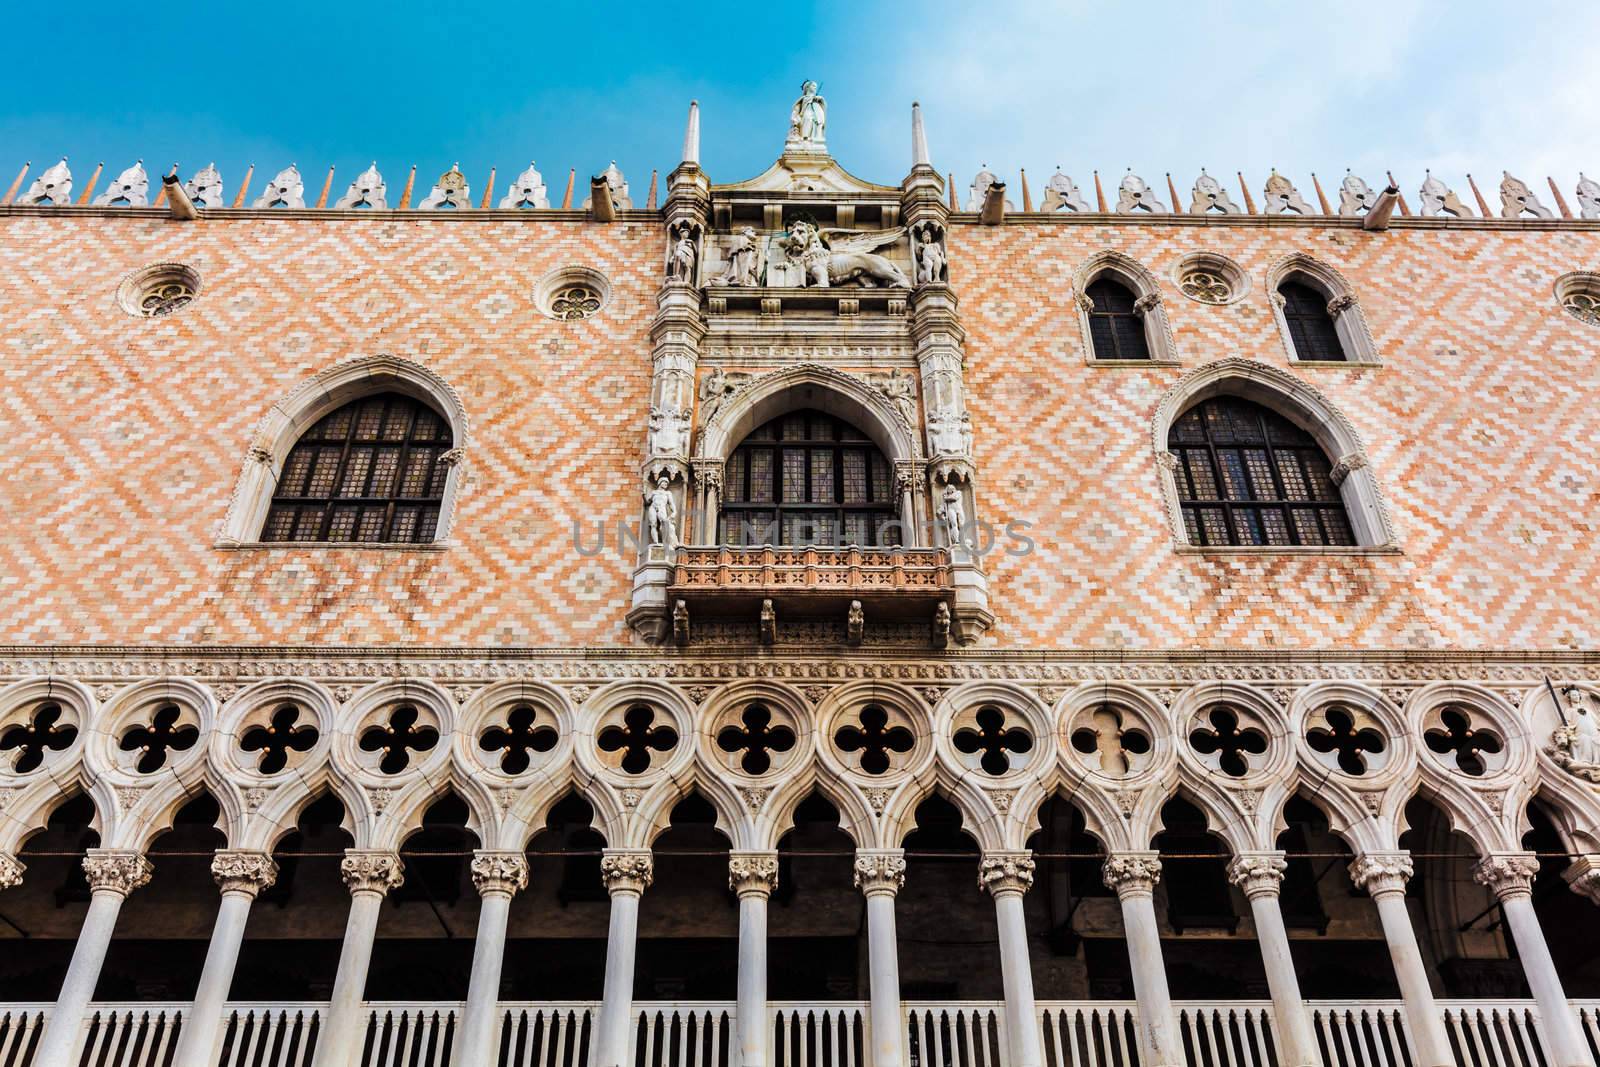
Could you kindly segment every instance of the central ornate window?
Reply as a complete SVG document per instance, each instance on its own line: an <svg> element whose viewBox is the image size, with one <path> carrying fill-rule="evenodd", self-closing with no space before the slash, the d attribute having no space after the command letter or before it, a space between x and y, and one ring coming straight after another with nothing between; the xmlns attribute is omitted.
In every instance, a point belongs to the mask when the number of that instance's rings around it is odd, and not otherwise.
<svg viewBox="0 0 1600 1067"><path fill-rule="evenodd" d="M756 429L734 450L726 465L724 505L720 517L719 541L733 545L897 545L901 543L891 465L871 440L847 423L816 410L802 410L785 414Z"/></svg>
<svg viewBox="0 0 1600 1067"><path fill-rule="evenodd" d="M1178 462L1174 472L1189 543L1196 545L1352 545L1356 542L1340 493L1332 481L1329 460L1313 438L1284 417L1260 405L1235 397L1214 397L1190 408L1171 426L1167 446Z"/></svg>
<svg viewBox="0 0 1600 1067"><path fill-rule="evenodd" d="M421 402L395 392L357 399L320 419L294 446L284 463L262 535L263 541L425 543L434 541L448 470L444 455L452 446L451 429L435 411Z"/></svg>

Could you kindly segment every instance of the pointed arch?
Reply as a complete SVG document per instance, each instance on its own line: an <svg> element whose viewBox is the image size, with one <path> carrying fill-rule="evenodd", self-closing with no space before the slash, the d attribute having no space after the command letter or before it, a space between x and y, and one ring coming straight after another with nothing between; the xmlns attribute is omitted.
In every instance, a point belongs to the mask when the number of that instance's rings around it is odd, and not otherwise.
<svg viewBox="0 0 1600 1067"><path fill-rule="evenodd" d="M1266 278L1266 294L1290 362L1340 366L1375 366L1381 363L1360 303L1352 285L1338 269L1305 251L1299 251L1280 258L1269 267ZM1321 295L1344 357L1339 360L1305 358L1298 350L1286 313L1286 299L1282 288L1287 284L1302 285Z"/></svg>
<svg viewBox="0 0 1600 1067"><path fill-rule="evenodd" d="M868 436L891 462L921 462L916 430L883 393L858 376L819 363L805 362L752 378L729 397L701 430L695 454L697 460L724 461L748 434L771 419L796 408L811 408L841 418Z"/></svg>
<svg viewBox="0 0 1600 1067"><path fill-rule="evenodd" d="M1072 281L1074 300L1078 314L1085 362L1094 365L1177 365L1179 359L1157 279L1152 273L1136 260L1120 251L1105 249L1094 254L1075 270ZM1130 291L1133 297L1133 313L1142 320L1149 359L1107 359L1096 353L1092 316L1096 309L1088 289L1100 280L1109 280Z"/></svg>

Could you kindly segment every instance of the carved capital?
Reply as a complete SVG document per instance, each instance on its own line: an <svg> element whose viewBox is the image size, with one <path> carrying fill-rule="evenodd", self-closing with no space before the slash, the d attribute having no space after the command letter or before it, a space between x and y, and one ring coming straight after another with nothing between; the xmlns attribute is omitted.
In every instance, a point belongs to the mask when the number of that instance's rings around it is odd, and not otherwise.
<svg viewBox="0 0 1600 1067"><path fill-rule="evenodd" d="M1600 906L1600 857L1587 855L1578 857L1572 861L1562 875L1572 891L1587 898L1593 903Z"/></svg>
<svg viewBox="0 0 1600 1067"><path fill-rule="evenodd" d="M1173 452L1162 449L1155 454L1159 465L1171 472L1176 472L1179 465L1178 457Z"/></svg>
<svg viewBox="0 0 1600 1067"><path fill-rule="evenodd" d="M273 459L273 450L269 442L257 440L251 443L249 447L249 458L252 462L264 465L270 464Z"/></svg>
<svg viewBox="0 0 1600 1067"><path fill-rule="evenodd" d="M1362 853L1349 864L1349 875L1354 885L1374 897L1391 893L1404 893L1406 882L1412 877L1414 870L1413 862L1408 851Z"/></svg>
<svg viewBox="0 0 1600 1067"><path fill-rule="evenodd" d="M1277 896L1288 864L1281 851L1241 852L1229 864L1227 873L1231 883L1241 889L1249 899L1259 896Z"/></svg>
<svg viewBox="0 0 1600 1067"><path fill-rule="evenodd" d="M1150 895L1161 877L1161 866L1159 853L1150 851L1110 853L1103 865L1102 877L1105 884L1117 893L1119 898L1138 895Z"/></svg>
<svg viewBox="0 0 1600 1067"><path fill-rule="evenodd" d="M442 465L448 468L452 468L460 464L464 457L464 450L459 447L448 449L438 457L438 462Z"/></svg>
<svg viewBox="0 0 1600 1067"><path fill-rule="evenodd" d="M741 897L752 894L764 896L770 895L778 886L778 858L776 852L731 852L729 860L729 889Z"/></svg>
<svg viewBox="0 0 1600 1067"><path fill-rule="evenodd" d="M699 485L719 493L722 492L725 466L722 460L707 460L697 459L692 462L692 469L695 480Z"/></svg>
<svg viewBox="0 0 1600 1067"><path fill-rule="evenodd" d="M1159 291L1153 290L1136 299L1133 306L1134 313L1142 318L1152 310L1160 306L1162 298Z"/></svg>
<svg viewBox="0 0 1600 1067"><path fill-rule="evenodd" d="M981 858L978 879L979 888L987 890L993 897L1008 893L1026 893L1032 886L1034 879L1035 863L1029 850L1014 851L986 851Z"/></svg>
<svg viewBox="0 0 1600 1067"><path fill-rule="evenodd" d="M1326 309L1329 317L1335 317L1354 306L1356 301L1354 297L1346 292L1334 297L1327 304Z"/></svg>
<svg viewBox="0 0 1600 1067"><path fill-rule="evenodd" d="M854 883L856 888L869 896L882 893L895 894L904 884L907 866L902 849L888 850L857 850L854 862Z"/></svg>
<svg viewBox="0 0 1600 1067"><path fill-rule="evenodd" d="M1491 853L1474 866L1472 875L1475 882L1491 889L1499 900L1531 896L1533 881L1539 870L1538 858L1530 852L1506 852L1502 853Z"/></svg>
<svg viewBox="0 0 1600 1067"><path fill-rule="evenodd" d="M242 893L252 898L275 883L279 870L278 865L268 853L248 850L220 850L214 855L211 866L211 873L221 893Z"/></svg>
<svg viewBox="0 0 1600 1067"><path fill-rule="evenodd" d="M341 876L351 894L366 892L384 895L391 889L397 888L404 883L404 864L396 853L386 851L349 849L341 862Z"/></svg>
<svg viewBox="0 0 1600 1067"><path fill-rule="evenodd" d="M147 884L153 873L153 867L141 852L134 850L106 849L90 849L81 863L92 891L110 891L124 897Z"/></svg>
<svg viewBox="0 0 1600 1067"><path fill-rule="evenodd" d="M8 853L0 852L0 889L10 888L21 884L26 866L14 856Z"/></svg>
<svg viewBox="0 0 1600 1067"><path fill-rule="evenodd" d="M481 850L475 852L470 869L474 885L481 896L500 894L510 897L528 885L528 866L524 853L512 851L493 851Z"/></svg>
<svg viewBox="0 0 1600 1067"><path fill-rule="evenodd" d="M653 856L649 850L620 849L616 850L606 849L601 858L601 876L608 892L613 895L624 893L641 894L653 882Z"/></svg>
<svg viewBox="0 0 1600 1067"><path fill-rule="evenodd" d="M1339 485L1353 472L1365 468L1368 464L1368 460L1365 454L1359 453L1349 453L1339 458L1332 468L1329 476L1334 485Z"/></svg>

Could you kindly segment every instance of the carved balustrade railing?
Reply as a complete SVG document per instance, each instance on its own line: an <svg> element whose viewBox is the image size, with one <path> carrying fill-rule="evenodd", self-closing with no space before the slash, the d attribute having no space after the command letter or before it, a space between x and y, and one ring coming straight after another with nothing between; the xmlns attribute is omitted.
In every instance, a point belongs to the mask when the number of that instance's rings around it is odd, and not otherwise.
<svg viewBox="0 0 1600 1067"><path fill-rule="evenodd" d="M950 588L949 556L943 548L798 547L794 548L717 546L713 547L683 547L678 549L673 588L688 591L721 591L763 594L809 591L869 594L939 594Z"/></svg>

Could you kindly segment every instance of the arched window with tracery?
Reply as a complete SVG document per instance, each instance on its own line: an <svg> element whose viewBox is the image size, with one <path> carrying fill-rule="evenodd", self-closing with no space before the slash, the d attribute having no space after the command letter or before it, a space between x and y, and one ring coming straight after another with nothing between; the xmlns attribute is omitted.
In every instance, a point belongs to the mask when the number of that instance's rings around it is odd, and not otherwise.
<svg viewBox="0 0 1600 1067"><path fill-rule="evenodd" d="M1333 315L1328 310L1329 298L1317 289L1301 281L1291 280L1280 285L1278 292L1283 298L1283 317L1293 346L1295 358L1301 361L1336 362L1346 361L1348 357L1337 331Z"/></svg>
<svg viewBox="0 0 1600 1067"><path fill-rule="evenodd" d="M1251 545L1297 546L1354 545L1356 540L1339 491L1332 480L1329 459L1311 435L1271 409L1237 397L1217 396L1192 406L1173 423L1168 435L1168 449L1176 458L1175 479L1189 544L1208 546Z"/></svg>
<svg viewBox="0 0 1600 1067"><path fill-rule="evenodd" d="M1102 276L1088 286L1086 292L1090 302L1089 319L1094 358L1098 360L1147 360L1151 358L1144 320L1135 310L1137 297L1133 291L1113 278Z"/></svg>
<svg viewBox="0 0 1600 1067"><path fill-rule="evenodd" d="M901 544L891 463L868 437L842 420L817 410L797 410L777 417L750 433L727 459L719 535L721 543L736 545L835 546L844 545L876 546Z"/></svg>
<svg viewBox="0 0 1600 1067"><path fill-rule="evenodd" d="M449 468L443 457L452 447L452 432L445 419L425 403L392 391L352 401L323 417L295 443L283 466L260 539L270 542L428 543L434 541Z"/></svg>

